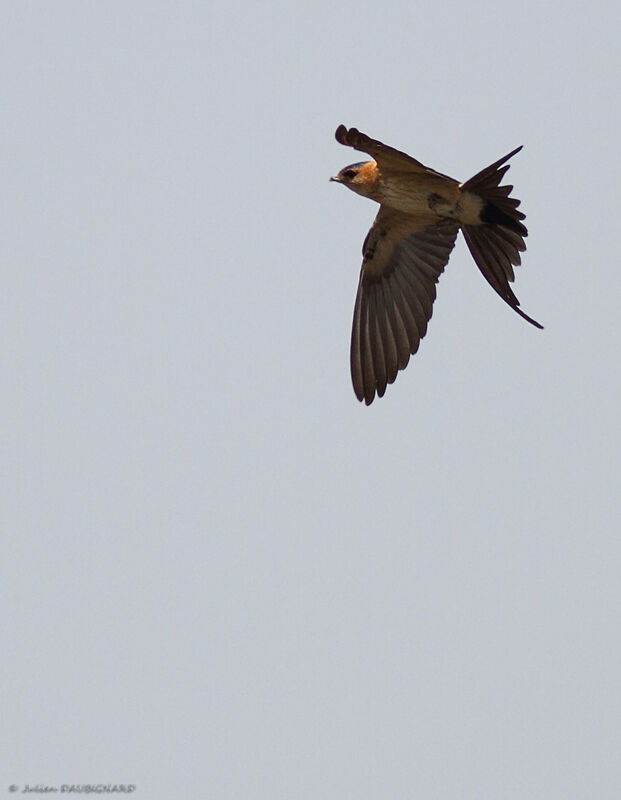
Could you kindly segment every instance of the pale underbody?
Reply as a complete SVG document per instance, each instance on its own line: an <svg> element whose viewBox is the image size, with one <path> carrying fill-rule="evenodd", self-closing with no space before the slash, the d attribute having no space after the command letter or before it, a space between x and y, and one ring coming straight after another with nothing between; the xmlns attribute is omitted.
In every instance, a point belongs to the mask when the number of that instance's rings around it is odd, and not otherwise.
<svg viewBox="0 0 621 800"><path fill-rule="evenodd" d="M418 217L436 217L453 219L462 224L479 225L481 221L482 200L473 193L462 190L461 185L451 179L436 175L419 176L410 172L396 173L391 171L389 180L384 179L375 162L368 162L360 171L360 179L351 181L348 188L387 207Z"/></svg>

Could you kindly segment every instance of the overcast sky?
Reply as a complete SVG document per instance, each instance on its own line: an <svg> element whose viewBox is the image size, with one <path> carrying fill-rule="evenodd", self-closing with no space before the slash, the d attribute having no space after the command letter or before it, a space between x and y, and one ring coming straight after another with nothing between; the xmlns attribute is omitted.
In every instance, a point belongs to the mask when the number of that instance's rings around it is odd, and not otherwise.
<svg viewBox="0 0 621 800"><path fill-rule="evenodd" d="M139 798L429 800L615 800L621 796L621 546L619 533L621 268L618 252L621 116L619 97L621 11L617 2L276 2L24 2L4 3L0 26L2 207L0 241L3 268L1 353L2 485L2 777L5 786L132 783ZM461 237L442 278L428 334L405 373L369 408L356 402L349 377L349 336L363 241L377 208L327 179L359 156L333 140L338 123L354 126L463 181L519 144L509 175L527 215L528 247L514 287L523 309L546 327L539 332L506 307L481 277Z"/></svg>

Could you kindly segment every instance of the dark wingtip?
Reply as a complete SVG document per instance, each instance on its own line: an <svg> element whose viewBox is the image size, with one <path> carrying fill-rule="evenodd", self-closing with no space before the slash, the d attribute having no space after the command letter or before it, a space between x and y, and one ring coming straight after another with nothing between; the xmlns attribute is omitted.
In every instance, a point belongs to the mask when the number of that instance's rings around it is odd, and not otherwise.
<svg viewBox="0 0 621 800"><path fill-rule="evenodd" d="M345 125L342 124L337 127L335 134L336 141L342 144L346 144L347 129Z"/></svg>
<svg viewBox="0 0 621 800"><path fill-rule="evenodd" d="M338 142L344 145L349 146L356 147L358 143L358 138L360 137L360 133L357 128L353 127L349 129L344 125L339 125L335 133L335 137Z"/></svg>

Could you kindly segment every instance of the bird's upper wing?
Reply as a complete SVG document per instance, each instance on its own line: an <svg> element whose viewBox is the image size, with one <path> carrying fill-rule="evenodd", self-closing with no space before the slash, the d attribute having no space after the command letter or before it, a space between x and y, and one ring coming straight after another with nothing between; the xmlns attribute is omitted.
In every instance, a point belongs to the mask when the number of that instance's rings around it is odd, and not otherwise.
<svg viewBox="0 0 621 800"><path fill-rule="evenodd" d="M369 137L355 128L347 129L344 125L340 125L335 132L335 138L340 143L371 155L377 163L380 169L385 171L412 172L424 174L431 174L451 180L455 180L448 176L431 169L407 154L395 149Z"/></svg>
<svg viewBox="0 0 621 800"><path fill-rule="evenodd" d="M382 397L388 383L394 382L398 371L404 369L426 332L436 294L436 285L453 249L459 225L450 220L437 222L437 218L417 218L382 207L363 244L363 261L354 312L351 348L351 371L355 395L369 405L376 394Z"/></svg>

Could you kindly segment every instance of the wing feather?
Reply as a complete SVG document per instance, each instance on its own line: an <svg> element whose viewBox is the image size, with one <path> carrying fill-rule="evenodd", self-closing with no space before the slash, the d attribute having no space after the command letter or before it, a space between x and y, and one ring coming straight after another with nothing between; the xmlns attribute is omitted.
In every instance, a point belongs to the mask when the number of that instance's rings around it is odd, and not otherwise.
<svg viewBox="0 0 621 800"><path fill-rule="evenodd" d="M395 304L400 314L408 339L408 360L410 354L414 354L418 349L421 336L421 327L412 308L414 300L413 296L408 292L407 287L404 292L403 284L400 280L400 276L395 272L390 276L389 281Z"/></svg>
<svg viewBox="0 0 621 800"><path fill-rule="evenodd" d="M377 393L381 397L385 392L387 380L386 375L386 368L383 344L379 330L377 298L378 300L378 287L376 284L369 293L368 309L369 319L369 331L370 349L373 365Z"/></svg>
<svg viewBox="0 0 621 800"><path fill-rule="evenodd" d="M377 284L377 304L378 322L383 346L386 371L386 377L387 383L391 383L395 380L398 369L398 360L397 347L393 330L386 298L387 288L382 282ZM389 294L388 302L393 303L392 299Z"/></svg>
<svg viewBox="0 0 621 800"><path fill-rule="evenodd" d="M397 356L397 371L404 369L408 362L410 353L409 348L409 341L406 328L401 315L396 305L394 296L387 280L380 283L384 296L387 315L390 322L394 337Z"/></svg>
<svg viewBox="0 0 621 800"><path fill-rule="evenodd" d="M427 326L427 320L431 314L432 305L424 302L426 291L421 284L415 285L416 275L411 270L404 266L404 268L393 273L390 279L392 286L395 286L395 292L400 291L407 303L407 307L415 327L415 332L407 331L411 335L416 334L421 337L423 336Z"/></svg>

